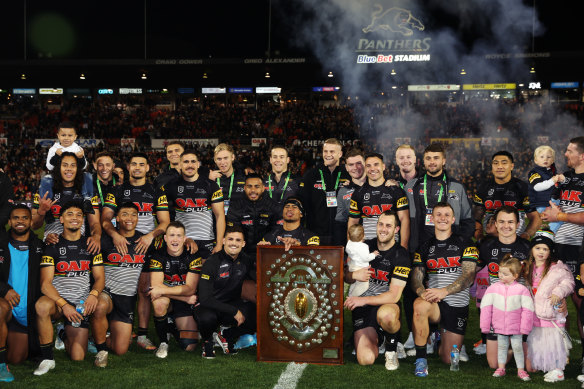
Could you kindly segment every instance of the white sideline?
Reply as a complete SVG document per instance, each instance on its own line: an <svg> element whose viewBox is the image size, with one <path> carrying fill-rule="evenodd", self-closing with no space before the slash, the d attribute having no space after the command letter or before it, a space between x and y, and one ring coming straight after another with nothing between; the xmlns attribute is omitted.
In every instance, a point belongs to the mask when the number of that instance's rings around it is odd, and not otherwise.
<svg viewBox="0 0 584 389"><path fill-rule="evenodd" d="M282 373L279 378L278 382L273 389L292 389L296 388L298 381L302 375L303 371L307 365L306 363L297 363L291 362Z"/></svg>

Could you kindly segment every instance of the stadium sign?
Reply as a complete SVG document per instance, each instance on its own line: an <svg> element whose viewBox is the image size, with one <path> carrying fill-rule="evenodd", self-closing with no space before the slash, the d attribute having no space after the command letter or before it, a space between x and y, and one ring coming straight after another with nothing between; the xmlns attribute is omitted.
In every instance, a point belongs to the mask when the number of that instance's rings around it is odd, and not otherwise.
<svg viewBox="0 0 584 389"><path fill-rule="evenodd" d="M577 88L579 87L579 83L577 82L552 82L550 86L553 89L566 89Z"/></svg>
<svg viewBox="0 0 584 389"><path fill-rule="evenodd" d="M340 90L340 87L331 87L326 86L322 87L313 87L312 90L314 92L335 92Z"/></svg>
<svg viewBox="0 0 584 389"><path fill-rule="evenodd" d="M103 140L99 139L77 139L75 142L78 144L83 148L91 148L99 146L99 145L103 144ZM40 145L40 146L45 148L49 148L55 143L55 139L35 139L35 145Z"/></svg>
<svg viewBox="0 0 584 389"><path fill-rule="evenodd" d="M459 91L460 89L460 85L450 84L446 84L442 85L408 85L408 91L413 92L417 92L417 91L421 92L434 91Z"/></svg>
<svg viewBox="0 0 584 389"><path fill-rule="evenodd" d="M256 87L256 93L259 94L277 94L281 93L281 88L277 87Z"/></svg>
<svg viewBox="0 0 584 389"><path fill-rule="evenodd" d="M229 93L243 94L252 93L253 93L253 87L235 87L233 88L229 88Z"/></svg>
<svg viewBox="0 0 584 389"><path fill-rule="evenodd" d="M252 138L251 141L251 146L254 147L258 147L262 144L266 144L267 140L267 138Z"/></svg>
<svg viewBox="0 0 584 389"><path fill-rule="evenodd" d="M206 145L216 146L220 143L218 138L206 138L190 139L169 138L165 139L151 139L151 147L154 149L164 149L168 143L177 141L182 143L188 146L208 146Z"/></svg>
<svg viewBox="0 0 584 389"><path fill-rule="evenodd" d="M36 94L36 89L34 88L14 88L13 90L13 94L29 94L33 95Z"/></svg>
<svg viewBox="0 0 584 389"><path fill-rule="evenodd" d="M210 88L202 88L202 94L225 94L226 92L226 88L222 88L212 87Z"/></svg>
<svg viewBox="0 0 584 389"><path fill-rule="evenodd" d="M107 95L108 94L112 94L114 93L113 89L103 88L102 89L98 89L98 94L103 95L103 94Z"/></svg>
<svg viewBox="0 0 584 389"><path fill-rule="evenodd" d="M142 88L119 88L119 94L141 94L143 93Z"/></svg>
<svg viewBox="0 0 584 389"><path fill-rule="evenodd" d="M463 90L512 90L516 89L516 84L514 83L502 83L500 84L463 84Z"/></svg>
<svg viewBox="0 0 584 389"><path fill-rule="evenodd" d="M64 88L39 88L39 94L44 95L62 95L64 90L62 89Z"/></svg>

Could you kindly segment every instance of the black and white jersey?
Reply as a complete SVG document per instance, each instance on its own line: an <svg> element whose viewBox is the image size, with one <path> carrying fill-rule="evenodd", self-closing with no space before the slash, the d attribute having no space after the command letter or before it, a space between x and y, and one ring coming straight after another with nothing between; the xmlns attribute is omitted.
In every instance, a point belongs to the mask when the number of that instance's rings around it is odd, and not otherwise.
<svg viewBox="0 0 584 389"><path fill-rule="evenodd" d="M411 267L411 262L409 254L405 248L395 243L389 250L383 251L379 251L379 254L369 263L370 269L374 270L369 280L369 288L360 296L375 296L388 291L390 286L392 277L407 282ZM376 237L365 242L368 246L371 253L378 249Z"/></svg>
<svg viewBox="0 0 584 389"><path fill-rule="evenodd" d="M223 203L223 194L217 183L208 179L199 176L197 180L190 182L186 181L182 178L171 182L165 187L169 204L175 212L175 220L182 222L185 226L186 230L186 236L195 240L205 240L207 241L215 239L214 226L214 217L212 209L212 203Z"/></svg>
<svg viewBox="0 0 584 389"><path fill-rule="evenodd" d="M157 188L152 184L148 183L144 185L136 186L131 185L129 182L125 182L124 184L114 187L112 191L106 195L105 207L112 209L116 214L119 206L126 202L134 203L138 208L138 223L135 229L142 233L146 234L152 231L156 228L155 218L156 212L164 211L168 211L168 202L163 188Z"/></svg>
<svg viewBox="0 0 584 389"><path fill-rule="evenodd" d="M554 197L560 199L559 205L563 213L575 213L584 212L584 173L577 174L572 171L564 172L565 181L560 184ZM560 226L555 236L555 242L560 244L581 246L583 241L584 233L584 225L580 225L572 223L564 222Z"/></svg>
<svg viewBox="0 0 584 389"><path fill-rule="evenodd" d="M461 276L462 272L462 263L466 261L478 263L478 250L473 241L454 234L445 240L439 240L434 237L424 243L415 253L413 263L413 267L424 267L428 278L428 288L444 288L451 284ZM469 305L469 286L463 290L445 297L443 301L454 307L464 307Z"/></svg>
<svg viewBox="0 0 584 389"><path fill-rule="evenodd" d="M70 303L75 305L82 300L86 300L90 291L90 273L93 266L103 266L102 253L94 255L87 252L87 247L86 238L83 237L76 241L70 241L59 235L59 241L54 245L47 245L41 261L41 267L48 266L54 267L54 277L52 283L62 298L66 299Z"/></svg>
<svg viewBox="0 0 584 389"><path fill-rule="evenodd" d="M185 249L182 254L176 257L171 255L167 252L166 247L152 252L149 256L149 269L151 273L160 272L164 272L164 285L171 287L183 285L186 283L186 278L188 273L200 274L202 263L201 257L196 254L191 254Z"/></svg>
<svg viewBox="0 0 584 389"><path fill-rule="evenodd" d="M498 273L500 262L506 254L510 254L521 261L526 261L529 257L530 249L530 245L529 241L518 236L514 243L508 244L501 243L497 237L487 237L479 244L479 267L487 267L488 271L490 284L492 284L499 281Z"/></svg>
<svg viewBox="0 0 584 389"><path fill-rule="evenodd" d="M361 219L365 233L365 239L371 239L376 238L376 231L377 221L379 217L384 211L393 210L396 212L409 209L408 202L405 192L398 186L387 186L383 185L375 187L371 186L369 183L365 183L362 187L356 190L353 194L351 198L349 210L349 217Z"/></svg>
<svg viewBox="0 0 584 389"><path fill-rule="evenodd" d="M320 245L320 238L316 235L310 231L306 229L301 226L293 230L288 231L284 229L283 225L278 225L262 238L261 242L267 242L273 245L285 245L279 238L286 238L290 237L300 241L300 244L304 246L311 245Z"/></svg>
<svg viewBox="0 0 584 389"><path fill-rule="evenodd" d="M101 244L101 248L105 273L105 287L109 289L113 294L127 296L135 296L137 293L138 281L141 273L144 266L148 266L147 261L147 254L136 254L136 242L143 234L137 230L134 236L126 239L130 244L127 247L128 253L124 255L120 254L114 246L112 238L107 234L102 236Z"/></svg>

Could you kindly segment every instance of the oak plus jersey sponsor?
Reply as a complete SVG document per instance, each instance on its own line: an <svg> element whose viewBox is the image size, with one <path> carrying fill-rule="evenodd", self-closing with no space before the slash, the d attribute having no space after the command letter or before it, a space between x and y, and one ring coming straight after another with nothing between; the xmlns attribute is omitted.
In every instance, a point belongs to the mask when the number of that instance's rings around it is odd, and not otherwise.
<svg viewBox="0 0 584 389"><path fill-rule="evenodd" d="M146 234L154 230L156 226L155 221L155 214L159 211L168 211L168 203L163 187L157 188L152 184L148 183L140 186L134 186L127 182L119 186L114 187L113 191L107 194L106 199L105 206L111 209L116 213L119 207L126 202L134 203L138 208L138 223L135 229L142 233Z"/></svg>
<svg viewBox="0 0 584 389"><path fill-rule="evenodd" d="M398 186L390 186L388 187L384 185L375 187L365 183L362 187L356 190L353 194L350 202L349 217L354 218L360 218L364 227L366 239L372 239L376 237L376 227L379 216L384 212L389 210L400 211L409 209L408 202L405 192Z"/></svg>
<svg viewBox="0 0 584 389"><path fill-rule="evenodd" d="M217 183L200 176L196 181L188 182L181 178L168 184L166 188L167 197L170 204L175 212L175 220L182 222L185 226L186 230L186 236L194 240L214 240L215 236L213 228L213 214L211 206L214 203L218 203L223 202L223 194Z"/></svg>
<svg viewBox="0 0 584 389"><path fill-rule="evenodd" d="M182 254L178 256L171 256L164 247L153 252L149 256L149 268L150 272L163 272L164 276L164 285L171 287L183 285L186 283L186 278L188 273L200 274L202 265L202 261L201 257L195 254L191 254L184 250Z"/></svg>
<svg viewBox="0 0 584 389"><path fill-rule="evenodd" d="M60 236L58 242L54 245L47 245L41 261L41 267L50 266L54 267L54 272L53 285L62 297L72 304L77 304L81 300L86 300L89 294L90 288L90 273L93 266L103 266L102 253L94 255L90 254L87 250L86 238L82 238L76 241L70 241Z"/></svg>
<svg viewBox="0 0 584 389"><path fill-rule="evenodd" d="M478 263L478 250L471 240L467 240L460 236L454 234L445 240L438 240L434 237L424 243L414 255L413 267L425 267L428 279L428 288L444 288L456 281L462 274L462 263L466 261ZM469 305L469 287L468 287L456 293L446 296L443 300L451 306L458 307L464 307Z"/></svg>
<svg viewBox="0 0 584 389"><path fill-rule="evenodd" d="M369 268L372 273L369 282L369 288L360 296L375 296L388 291L390 286L392 277L407 282L411 267L411 262L409 254L405 248L395 243L389 250L383 251L379 251L379 253L373 260L369 262ZM376 237L365 242L368 246L371 253L378 249Z"/></svg>
<svg viewBox="0 0 584 389"><path fill-rule="evenodd" d="M563 174L567 178L559 187L555 197L560 199L559 205L563 213L578 213L584 211L584 207L583 203L584 197L584 173L578 174L570 171ZM584 235L584 225L578 225L573 223L563 222L556 233L555 242L560 244L581 246Z"/></svg>
<svg viewBox="0 0 584 389"><path fill-rule="evenodd" d="M500 262L506 254L510 254L521 261L525 261L529 258L530 246L529 241L518 236L514 243L509 244L505 244L499 241L499 239L494 237L487 237L479 244L479 267L487 267L488 271L490 284L492 284L499 281L498 273Z"/></svg>
<svg viewBox="0 0 584 389"><path fill-rule="evenodd" d="M101 248L105 273L105 286L112 294L127 296L135 296L137 292L138 282L141 273L144 266L148 266L147 261L147 254L140 254L136 253L136 242L143 234L137 230L134 236L126 239L130 244L127 247L128 253L124 255L120 254L114 246L112 238L108 235L102 235Z"/></svg>

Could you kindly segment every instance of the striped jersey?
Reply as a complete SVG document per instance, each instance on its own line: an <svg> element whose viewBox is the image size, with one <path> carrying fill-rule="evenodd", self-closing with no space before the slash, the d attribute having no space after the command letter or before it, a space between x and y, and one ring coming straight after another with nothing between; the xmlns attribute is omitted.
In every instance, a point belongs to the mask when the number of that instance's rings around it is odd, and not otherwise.
<svg viewBox="0 0 584 389"><path fill-rule="evenodd" d="M369 183L365 183L362 187L358 189L353 193L350 201L349 214L349 218L357 218L361 219L365 233L365 239L371 239L376 238L376 227L378 218L384 211L393 210L396 212L409 209L408 202L405 192L398 186L387 186L383 185L375 187L370 185Z"/></svg>
<svg viewBox="0 0 584 389"><path fill-rule="evenodd" d="M147 262L147 254L136 254L136 241L145 234L135 230L135 235L130 238L126 238L130 244L127 247L128 253L124 255L120 254L114 246L112 238L106 234L102 236L101 245L105 275L105 287L109 289L111 293L118 295L133 296L137 294L138 281L143 268Z"/></svg>
<svg viewBox="0 0 584 389"><path fill-rule="evenodd" d="M150 272L164 272L164 285L171 287L183 285L186 283L186 278L188 273L200 274L202 266L202 258L196 253L191 255L186 249L178 256L173 256L169 254L165 247L160 249L156 250L149 255L149 268Z"/></svg>
<svg viewBox="0 0 584 389"><path fill-rule="evenodd" d="M168 211L168 203L163 187L157 188L151 183L139 186L133 186L128 181L121 185L114 187L112 191L107 194L104 206L110 208L116 213L119 206L126 202L133 202L138 208L138 222L136 230L144 234L151 232L156 228L156 212Z"/></svg>
<svg viewBox="0 0 584 389"><path fill-rule="evenodd" d="M199 176L198 179L192 182L185 181L182 177L167 184L165 188L169 204L175 210L175 220L182 222L185 226L186 230L186 236L194 240L215 240L214 228L214 217L211 206L214 203L223 203L223 194L217 183L206 178Z"/></svg>
<svg viewBox="0 0 584 389"><path fill-rule="evenodd" d="M462 272L462 263L466 261L478 263L478 250L474 243L469 238L468 240L458 235L454 234L445 240L439 240L434 237L425 242L415 253L413 263L413 267L425 267L428 280L428 288L444 288L451 284L461 276ZM469 305L469 292L470 286L456 293L446 296L443 301L454 307L465 307Z"/></svg>
<svg viewBox="0 0 584 389"><path fill-rule="evenodd" d="M373 273L370 278L368 289L360 296L375 296L388 291L391 283L391 279L399 279L407 282L411 267L411 262L409 254L405 248L395 243L389 250L383 251L379 251L379 255L369 262L369 266ZM370 252L378 250L377 242L377 238L366 241Z"/></svg>
<svg viewBox="0 0 584 389"><path fill-rule="evenodd" d="M584 211L584 173L577 174L572 170L564 173L565 181L559 185L554 197L560 200L559 205L563 213L578 213ZM555 242L560 244L581 246L584 235L584 225L579 225L572 223L565 222L560 225L555 237Z"/></svg>
<svg viewBox="0 0 584 389"><path fill-rule="evenodd" d="M94 255L87 252L87 243L84 237L76 241L70 241L59 235L59 241L53 245L47 245L40 265L41 267L50 266L54 267L54 277L52 283L62 298L66 299L70 303L75 305L81 300L86 300L90 291L90 273L93 266L103 266L102 253Z"/></svg>

